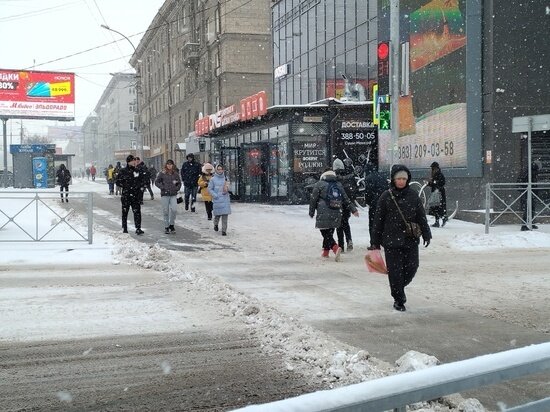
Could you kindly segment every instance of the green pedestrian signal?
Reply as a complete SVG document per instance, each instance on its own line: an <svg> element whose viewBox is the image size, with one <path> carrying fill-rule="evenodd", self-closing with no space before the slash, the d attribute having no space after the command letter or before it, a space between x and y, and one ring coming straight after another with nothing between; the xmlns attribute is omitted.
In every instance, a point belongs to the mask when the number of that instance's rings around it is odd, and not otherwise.
<svg viewBox="0 0 550 412"><path fill-rule="evenodd" d="M380 112L379 129L382 130L391 130L391 112L390 103L380 103Z"/></svg>

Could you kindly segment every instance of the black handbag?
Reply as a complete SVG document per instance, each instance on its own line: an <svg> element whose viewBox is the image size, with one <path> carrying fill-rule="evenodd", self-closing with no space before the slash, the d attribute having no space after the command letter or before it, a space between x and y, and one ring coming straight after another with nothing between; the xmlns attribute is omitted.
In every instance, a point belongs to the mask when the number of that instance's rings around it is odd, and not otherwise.
<svg viewBox="0 0 550 412"><path fill-rule="evenodd" d="M390 195L396 206L405 224L405 233L407 237L411 238L418 239L422 236L422 232L421 228L419 224L415 222L410 222L406 220L390 188L389 191Z"/></svg>
<svg viewBox="0 0 550 412"><path fill-rule="evenodd" d="M182 196L181 195L177 197L177 204L183 203L184 200Z"/></svg>

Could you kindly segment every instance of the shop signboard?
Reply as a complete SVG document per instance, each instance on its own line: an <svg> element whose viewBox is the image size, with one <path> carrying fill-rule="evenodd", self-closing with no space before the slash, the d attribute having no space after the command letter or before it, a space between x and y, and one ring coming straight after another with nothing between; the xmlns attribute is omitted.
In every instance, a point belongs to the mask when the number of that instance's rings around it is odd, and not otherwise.
<svg viewBox="0 0 550 412"><path fill-rule="evenodd" d="M364 166L365 163L378 164L378 129L372 120L372 116L365 116L365 118L343 119L337 121L335 130L333 134L333 139L332 150L333 156L342 160L348 158L352 160L354 166Z"/></svg>

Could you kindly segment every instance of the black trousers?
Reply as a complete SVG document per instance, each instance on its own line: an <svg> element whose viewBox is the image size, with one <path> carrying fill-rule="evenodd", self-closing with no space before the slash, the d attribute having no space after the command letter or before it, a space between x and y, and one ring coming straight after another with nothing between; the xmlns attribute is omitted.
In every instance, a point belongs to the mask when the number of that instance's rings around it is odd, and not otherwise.
<svg viewBox="0 0 550 412"><path fill-rule="evenodd" d="M385 256L388 272L388 276L391 294L395 301L403 305L406 301L405 287L410 284L414 277L419 266L419 253L418 246L415 245L410 247L390 249L385 249Z"/></svg>
<svg viewBox="0 0 550 412"><path fill-rule="evenodd" d="M63 191L65 191L65 198L68 198L69 186L68 184L64 185L60 185L60 194L62 201L63 199Z"/></svg>
<svg viewBox="0 0 550 412"><path fill-rule="evenodd" d="M320 229L321 234L323 237L323 243L322 245L323 249L327 250L332 248L336 243L334 239L334 233L335 229L333 228L329 228L331 229Z"/></svg>
<svg viewBox="0 0 550 412"><path fill-rule="evenodd" d="M129 196L131 197L123 196L121 197L122 211L122 228L127 230L127 219L130 208L131 208L133 213L134 219L134 224L136 229L141 229L141 208L140 201L137 197Z"/></svg>
<svg viewBox="0 0 550 412"><path fill-rule="evenodd" d="M369 206L368 217L370 244L372 245L373 232L375 212L376 212L376 207L374 206Z"/></svg>
<svg viewBox="0 0 550 412"><path fill-rule="evenodd" d="M207 215L207 216L210 221L212 219L213 203L212 201L206 201L204 202Z"/></svg>
<svg viewBox="0 0 550 412"><path fill-rule="evenodd" d="M349 221L351 215L351 211L344 207L342 214L341 226L337 228L336 232L338 240L338 244L343 250L345 244L344 239L348 243L352 241L351 230L350 226Z"/></svg>

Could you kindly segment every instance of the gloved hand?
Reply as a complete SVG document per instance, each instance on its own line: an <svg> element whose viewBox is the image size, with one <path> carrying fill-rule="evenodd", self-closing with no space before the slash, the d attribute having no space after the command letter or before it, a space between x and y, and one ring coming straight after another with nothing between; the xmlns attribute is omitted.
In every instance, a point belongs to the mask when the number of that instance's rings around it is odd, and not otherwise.
<svg viewBox="0 0 550 412"><path fill-rule="evenodd" d="M312 219L314 217L314 213L309 213L309 215Z"/></svg>
<svg viewBox="0 0 550 412"><path fill-rule="evenodd" d="M430 239L423 239L423 243L424 247L428 247L430 243Z"/></svg>
<svg viewBox="0 0 550 412"><path fill-rule="evenodd" d="M380 246L378 245L372 245L368 247L367 250L375 250L380 249Z"/></svg>

